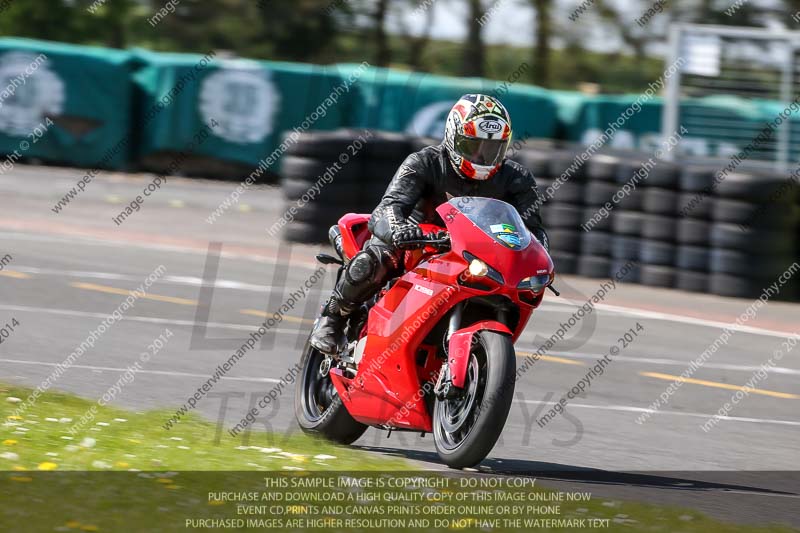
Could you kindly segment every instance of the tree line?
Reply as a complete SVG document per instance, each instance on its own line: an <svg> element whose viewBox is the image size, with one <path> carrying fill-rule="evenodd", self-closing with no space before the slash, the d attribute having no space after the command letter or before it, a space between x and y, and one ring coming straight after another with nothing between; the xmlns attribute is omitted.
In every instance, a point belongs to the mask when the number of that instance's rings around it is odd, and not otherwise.
<svg viewBox="0 0 800 533"><path fill-rule="evenodd" d="M800 0L751 0L732 4L733 0L631 0L624 11L612 0L13 0L4 3L0 11L0 34L119 48L138 46L160 51L201 52L213 49L239 57L321 63L369 61L373 65L460 76L480 76L503 80L522 62L532 65L522 81L546 87L574 89L581 84L606 92L636 91L659 74L670 22L679 21L743 26L800 27ZM502 13L520 13L531 20L529 46L486 44L487 25L496 24ZM460 25L465 36L460 42L435 39L432 31L443 13L450 18L444 23Z"/></svg>

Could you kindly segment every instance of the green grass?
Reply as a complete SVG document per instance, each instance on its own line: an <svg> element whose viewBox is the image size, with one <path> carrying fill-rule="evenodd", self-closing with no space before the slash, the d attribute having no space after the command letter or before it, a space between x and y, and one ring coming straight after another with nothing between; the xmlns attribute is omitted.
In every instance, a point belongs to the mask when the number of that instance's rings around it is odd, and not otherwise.
<svg viewBox="0 0 800 533"><path fill-rule="evenodd" d="M247 519L274 519L273 531L306 531L312 519L342 520L334 529L352 530L343 520L393 518L387 506L396 505L404 519L428 519L426 530L483 530L475 520L499 520L492 531L525 530L504 519L608 519L607 531L644 531L658 533L759 533L792 531L782 527L749 527L724 524L691 510L628 502L600 500L548 502L536 501L485 502L472 500L477 495L516 494L526 498L531 494L553 494L551 490L535 487L461 487L463 477L449 477L447 488L425 489L386 486L356 489L341 486L341 480L354 476L386 481L422 475L439 480L444 479L440 474L419 472L403 461L331 445L299 434L286 437L254 432L246 444L222 432L216 445L217 426L190 415L170 432L161 427L171 411L139 413L100 407L96 419L70 440L68 430L94 403L67 394L47 393L20 418L9 418L19 404L8 398L26 399L31 390L12 386L0 386L0 413L5 421L0 434L0 482L0 531L187 531L199 527L186 520L211 519L242 519L241 531L265 531L263 524L247 523ZM280 496L284 500L254 502L271 510L255 516L243 514L235 501L222 501L212 493L245 492ZM338 481L334 488L298 489L288 484L323 477ZM449 503L435 500L447 498L450 505L473 505L473 510L442 515L429 513ZM431 494L430 501L391 503L385 501L400 494ZM558 512L538 516L524 505L559 505ZM536 527L535 531L585 532L584 527ZM284 479L287 487L266 486L266 479ZM445 518L467 520L436 526L434 520ZM419 526L394 528L386 525L382 530L419 531ZM373 496L383 501L357 502L358 494ZM333 495L351 499L324 503L319 499ZM495 506L491 512L475 510L478 505ZM494 482L508 478L482 478ZM278 504L280 514L270 509Z"/></svg>
<svg viewBox="0 0 800 533"><path fill-rule="evenodd" d="M338 446L300 434L299 428L288 435L254 432L233 438L215 425L196 416L187 416L169 431L161 426L175 411L155 411L140 413L105 407L97 407L97 416L73 436L69 430L95 403L68 394L46 393L29 409L23 412L21 420L10 419L18 405L7 398L26 399L31 390L9 386L0 386L0 415L5 422L0 429L0 470L38 470L43 469L66 470L288 470L408 470L408 464L400 460L381 457Z"/></svg>

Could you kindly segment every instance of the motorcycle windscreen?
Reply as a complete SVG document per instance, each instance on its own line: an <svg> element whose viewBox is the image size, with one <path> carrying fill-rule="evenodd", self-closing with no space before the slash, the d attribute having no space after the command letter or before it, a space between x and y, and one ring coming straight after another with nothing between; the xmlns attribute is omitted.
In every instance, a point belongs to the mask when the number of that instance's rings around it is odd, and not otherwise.
<svg viewBox="0 0 800 533"><path fill-rule="evenodd" d="M512 250L524 250L530 245L532 237L520 215L514 207L507 203L497 199L477 197L457 197L447 201L451 208L461 213L480 230L495 241Z"/></svg>

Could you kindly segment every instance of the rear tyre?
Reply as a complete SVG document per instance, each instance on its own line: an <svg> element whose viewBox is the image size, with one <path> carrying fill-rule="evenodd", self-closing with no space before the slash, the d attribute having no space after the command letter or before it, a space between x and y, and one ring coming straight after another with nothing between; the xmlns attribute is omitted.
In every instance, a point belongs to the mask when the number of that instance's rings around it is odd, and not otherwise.
<svg viewBox="0 0 800 533"><path fill-rule="evenodd" d="M434 440L438 454L444 463L453 468L471 467L481 462L493 448L503 429L510 409L514 391L516 362L514 348L509 337L493 331L481 331L476 333L479 341L471 349L465 385L465 394L460 399L436 400L434 408L433 425Z"/></svg>
<svg viewBox="0 0 800 533"><path fill-rule="evenodd" d="M320 370L325 356L306 342L301 360L301 371L299 381L295 389L295 415L299 426L306 433L320 436L339 444L350 444L358 439L366 430L368 426L358 422L348 413L331 380L329 373L322 374Z"/></svg>

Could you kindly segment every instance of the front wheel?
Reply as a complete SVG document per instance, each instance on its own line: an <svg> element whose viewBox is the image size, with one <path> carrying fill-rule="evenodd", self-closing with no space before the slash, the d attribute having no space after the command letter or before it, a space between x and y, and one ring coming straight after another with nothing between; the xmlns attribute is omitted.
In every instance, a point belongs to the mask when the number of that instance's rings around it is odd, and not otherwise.
<svg viewBox="0 0 800 533"><path fill-rule="evenodd" d="M320 436L340 444L350 444L359 438L366 430L367 426L356 421L347 411L332 382L329 372L329 364L325 362L325 356L307 342L302 355L300 378L295 390L295 416L300 427L304 432Z"/></svg>
<svg viewBox="0 0 800 533"><path fill-rule="evenodd" d="M437 399L434 408L433 433L437 451L441 459L452 468L472 467L481 462L493 448L503 429L510 409L514 391L516 362L513 344L509 337L493 331L480 331L476 333L478 342L473 343L471 350L464 387L464 394L457 398L441 400Z"/></svg>

